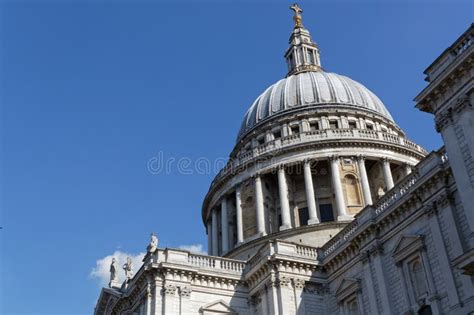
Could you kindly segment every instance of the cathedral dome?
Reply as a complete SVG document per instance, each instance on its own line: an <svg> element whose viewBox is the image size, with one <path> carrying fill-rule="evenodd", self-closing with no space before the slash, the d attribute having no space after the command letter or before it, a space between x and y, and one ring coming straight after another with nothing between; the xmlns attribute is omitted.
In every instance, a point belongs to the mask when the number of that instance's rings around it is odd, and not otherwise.
<svg viewBox="0 0 474 315"><path fill-rule="evenodd" d="M265 121L273 117L290 111L294 111L311 107L348 107L357 108L381 115L393 122L391 115L379 98L363 85L345 76L322 71L309 71L291 75L275 83L265 90L254 102L245 115L237 140L239 140L250 130L261 122Z"/></svg>

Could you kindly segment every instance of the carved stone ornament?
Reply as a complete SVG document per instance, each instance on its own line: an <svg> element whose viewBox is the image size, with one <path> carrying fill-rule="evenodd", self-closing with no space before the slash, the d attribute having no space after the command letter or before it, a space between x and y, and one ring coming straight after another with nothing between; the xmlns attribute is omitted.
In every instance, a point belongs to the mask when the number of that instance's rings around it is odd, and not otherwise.
<svg viewBox="0 0 474 315"><path fill-rule="evenodd" d="M166 284L163 289L163 293L166 295L173 295L175 294L177 290L177 286L173 284Z"/></svg>
<svg viewBox="0 0 474 315"><path fill-rule="evenodd" d="M189 286L183 286L185 287L181 287L179 293L181 297L190 297L192 290L193 289Z"/></svg>

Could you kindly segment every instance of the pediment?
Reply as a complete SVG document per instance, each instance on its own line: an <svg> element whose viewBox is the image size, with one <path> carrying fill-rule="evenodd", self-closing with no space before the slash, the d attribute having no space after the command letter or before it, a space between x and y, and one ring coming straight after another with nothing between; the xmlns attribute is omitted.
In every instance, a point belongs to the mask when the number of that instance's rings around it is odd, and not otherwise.
<svg viewBox="0 0 474 315"><path fill-rule="evenodd" d="M399 238L392 252L392 256L396 262L398 262L404 259L408 256L421 249L424 245L424 237L421 235L404 235Z"/></svg>
<svg viewBox="0 0 474 315"><path fill-rule="evenodd" d="M219 300L203 306L200 309L200 313L204 315L209 315L226 314L237 315L237 312L233 309L231 308L229 304L222 300Z"/></svg>
<svg viewBox="0 0 474 315"><path fill-rule="evenodd" d="M360 279L350 278L344 278L341 282L336 291L336 297L338 301L341 301L345 299L349 296L354 294L361 289Z"/></svg>

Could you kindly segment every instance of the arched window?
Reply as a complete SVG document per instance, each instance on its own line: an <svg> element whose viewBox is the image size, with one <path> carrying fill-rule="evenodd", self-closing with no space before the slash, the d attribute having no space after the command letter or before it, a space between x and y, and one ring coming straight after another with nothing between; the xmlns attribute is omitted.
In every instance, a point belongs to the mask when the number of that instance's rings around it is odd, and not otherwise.
<svg viewBox="0 0 474 315"><path fill-rule="evenodd" d="M355 176L350 174L349 174L344 177L344 182L347 200L348 206L361 205L361 200L358 182Z"/></svg>
<svg viewBox="0 0 474 315"><path fill-rule="evenodd" d="M351 315L359 315L359 311L356 298L348 303L348 314Z"/></svg>
<svg viewBox="0 0 474 315"><path fill-rule="evenodd" d="M415 297L417 298L421 295L422 295L428 292L427 291L426 279L422 263L421 263L420 259L417 259L411 263L411 275L413 286L413 288L415 292Z"/></svg>

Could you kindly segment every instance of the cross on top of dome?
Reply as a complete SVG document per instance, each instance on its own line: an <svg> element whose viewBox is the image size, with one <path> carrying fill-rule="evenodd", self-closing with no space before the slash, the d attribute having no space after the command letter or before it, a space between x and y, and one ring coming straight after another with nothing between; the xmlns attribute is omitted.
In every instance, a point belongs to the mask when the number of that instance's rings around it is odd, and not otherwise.
<svg viewBox="0 0 474 315"><path fill-rule="evenodd" d="M301 28L303 27L302 22L302 18L301 14L303 11L299 6L297 3L295 3L289 8L294 11L294 14L293 19L295 23L295 28Z"/></svg>

